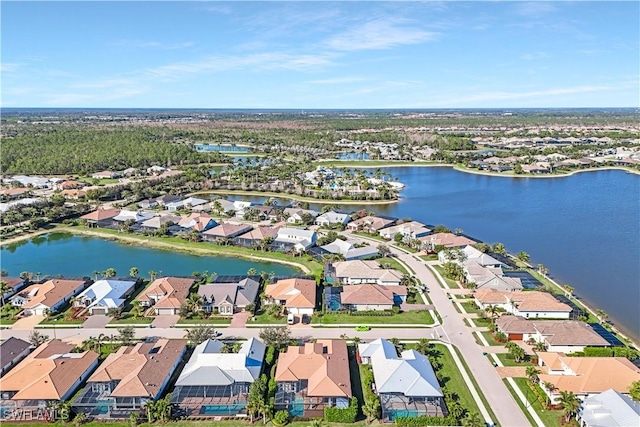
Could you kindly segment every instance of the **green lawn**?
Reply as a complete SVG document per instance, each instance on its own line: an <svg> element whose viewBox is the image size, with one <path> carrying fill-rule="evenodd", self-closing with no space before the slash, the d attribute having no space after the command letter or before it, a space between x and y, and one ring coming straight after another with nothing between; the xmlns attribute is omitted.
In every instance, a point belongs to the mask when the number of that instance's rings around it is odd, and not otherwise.
<svg viewBox="0 0 640 427"><path fill-rule="evenodd" d="M359 316L355 316L341 313L337 314L333 313L326 313L319 319L315 315L312 319L312 323L331 324L361 324L365 325L376 324L433 324L433 319L429 312L424 310L402 312L391 316L377 316L373 315Z"/></svg>
<svg viewBox="0 0 640 427"><path fill-rule="evenodd" d="M193 318L189 319L183 318L179 319L177 323L180 324L196 324L201 325L199 324L206 325L213 324L226 325L230 324L232 318L226 317L211 317L202 319L198 318Z"/></svg>
<svg viewBox="0 0 640 427"><path fill-rule="evenodd" d="M489 344L489 345L494 346L504 346L504 343L501 343L495 340L491 332L485 331L481 332L480 332Z"/></svg>
<svg viewBox="0 0 640 427"><path fill-rule="evenodd" d="M526 398L528 396L529 401L536 412L543 422L546 427L558 427L561 425L560 420L562 416L562 410L551 410L546 408L539 400L535 398L535 394L530 387L526 378L514 378L514 381Z"/></svg>
<svg viewBox="0 0 640 427"><path fill-rule="evenodd" d="M498 353L497 356L504 366L533 366L533 362L532 364L525 356L525 358L522 362L518 363L516 363L514 359L507 353Z"/></svg>
<svg viewBox="0 0 640 427"><path fill-rule="evenodd" d="M436 254L431 254L427 255L421 255L418 257L425 261L433 261L438 260L438 255Z"/></svg>
<svg viewBox="0 0 640 427"><path fill-rule="evenodd" d="M395 259L391 257L383 257L375 260L385 269L388 263L389 267L389 268L397 270L403 274L408 274L408 272L406 268L402 265Z"/></svg>
<svg viewBox="0 0 640 427"><path fill-rule="evenodd" d="M17 321L18 319L14 317L13 318L3 317L1 318L0 319L0 325L11 325Z"/></svg>
<svg viewBox="0 0 640 427"><path fill-rule="evenodd" d="M471 320L475 326L480 327L490 327L488 326L492 323L491 322L489 319L483 318L473 318L475 319L471 319Z"/></svg>
<svg viewBox="0 0 640 427"><path fill-rule="evenodd" d="M353 234L357 235L371 239L376 240L384 244L385 244L389 245L393 243L393 241L387 240L377 234L371 234L364 232L359 231L357 232L353 232Z"/></svg>
<svg viewBox="0 0 640 427"><path fill-rule="evenodd" d="M152 317L144 317L144 316L137 318L127 313L126 313L119 319L113 319L108 323L113 324L149 324L153 322L154 318Z"/></svg>
<svg viewBox="0 0 640 427"><path fill-rule="evenodd" d="M247 322L248 325L253 324L286 324L287 320L287 316L281 315L278 317L270 315L267 313L263 313L255 316L255 320L249 319Z"/></svg>
<svg viewBox="0 0 640 427"><path fill-rule="evenodd" d="M440 371L442 374L441 386L446 386L447 390L456 393L459 397L461 406L471 412L476 412L480 414L480 411L456 364L448 348L441 344L435 344L434 348L438 350L442 355L438 358L442 364ZM481 393L481 392L478 388L478 392Z"/></svg>
<svg viewBox="0 0 640 427"><path fill-rule="evenodd" d="M474 301L467 301L463 302L460 302L460 304L464 309L467 313L471 313L480 314L482 311L477 306Z"/></svg>
<svg viewBox="0 0 640 427"><path fill-rule="evenodd" d="M514 399L520 408L523 413L527 418L533 427L537 424L536 423L531 415L528 411L525 406L515 393L515 392L505 377L503 381L506 387L512 395Z"/></svg>
<svg viewBox="0 0 640 427"><path fill-rule="evenodd" d="M451 288L455 289L460 288L459 284L455 281L446 277L445 276L442 266L438 265L434 265L430 267L433 267L440 275L445 281L449 288Z"/></svg>

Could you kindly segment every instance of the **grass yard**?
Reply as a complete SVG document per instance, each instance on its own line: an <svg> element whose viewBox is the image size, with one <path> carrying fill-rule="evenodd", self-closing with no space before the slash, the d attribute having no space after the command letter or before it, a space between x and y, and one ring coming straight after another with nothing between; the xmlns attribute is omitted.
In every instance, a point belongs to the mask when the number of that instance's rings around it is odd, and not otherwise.
<svg viewBox="0 0 640 427"><path fill-rule="evenodd" d="M460 288L459 284L454 280L445 277L444 273L444 269L439 265L434 265L430 267L432 267L438 272L449 288L457 289Z"/></svg>
<svg viewBox="0 0 640 427"><path fill-rule="evenodd" d="M231 323L231 318L225 317L210 317L202 319L198 318L194 318L188 319L182 318L178 320L177 324L189 324L208 325L212 324L227 325Z"/></svg>
<svg viewBox="0 0 640 427"><path fill-rule="evenodd" d="M504 366L534 366L532 365L534 364L529 361L527 355L520 363L516 363L512 356L511 355L507 353L499 353L495 356L497 356Z"/></svg>
<svg viewBox="0 0 640 427"><path fill-rule="evenodd" d="M535 392L530 387L526 378L514 378L514 381L524 395L528 398L530 403L546 427L557 427L561 426L562 410L551 410L546 408L539 400L535 398Z"/></svg>
<svg viewBox="0 0 640 427"><path fill-rule="evenodd" d="M388 245L393 243L393 241L387 240L377 234L370 234L365 232L359 231L357 232L352 233L359 236L360 236L378 241L384 244L388 244Z"/></svg>
<svg viewBox="0 0 640 427"><path fill-rule="evenodd" d="M425 261L434 261L438 260L438 255L436 254L431 254L427 255L421 255L418 257Z"/></svg>
<svg viewBox="0 0 640 427"><path fill-rule="evenodd" d="M144 316L136 318L126 312L120 319L112 319L108 324L149 324L153 322L154 318L152 317L144 317Z"/></svg>
<svg viewBox="0 0 640 427"><path fill-rule="evenodd" d="M476 327L490 327L488 326L492 323L491 322L489 319L485 318L473 318L471 320Z"/></svg>
<svg viewBox="0 0 640 427"><path fill-rule="evenodd" d="M532 426L533 426L537 425L533 418L520 399L516 395L514 390L509 383L505 377L503 381L506 387L512 395L523 413L527 418Z"/></svg>
<svg viewBox="0 0 640 427"><path fill-rule="evenodd" d="M247 325L256 324L286 324L287 320L287 315L280 315L279 317L273 316L267 313L263 313L258 315L254 316L255 320L251 318L247 321Z"/></svg>
<svg viewBox="0 0 640 427"><path fill-rule="evenodd" d="M362 324L366 325L375 324L433 324L433 319L429 312L424 310L402 312L391 316L378 316L372 315L360 316L356 316L340 313L336 314L332 313L326 313L319 318L315 316L311 319L313 323L330 324L352 324L357 325Z"/></svg>
<svg viewBox="0 0 640 427"><path fill-rule="evenodd" d="M391 257L383 257L375 260L384 268L388 267L386 266L388 265L390 269L395 269L397 270L403 274L408 274L408 272L406 268L402 265L395 259Z"/></svg>
<svg viewBox="0 0 640 427"><path fill-rule="evenodd" d="M487 331L482 331L484 332L480 332L487 342L492 346L504 346L505 343L501 343L495 340L495 339L491 333Z"/></svg>
<svg viewBox="0 0 640 427"><path fill-rule="evenodd" d="M467 313L472 313L479 314L483 311L482 310L478 308L474 301L467 301L463 302L460 302L460 304L464 309Z"/></svg>
<svg viewBox="0 0 640 427"><path fill-rule="evenodd" d="M461 406L471 412L481 413L459 370L456 365L452 355L447 347L441 344L435 344L434 348L438 350L442 355L438 358L442 364L440 371L443 375L439 385L446 386L447 390L456 393L459 397Z"/></svg>

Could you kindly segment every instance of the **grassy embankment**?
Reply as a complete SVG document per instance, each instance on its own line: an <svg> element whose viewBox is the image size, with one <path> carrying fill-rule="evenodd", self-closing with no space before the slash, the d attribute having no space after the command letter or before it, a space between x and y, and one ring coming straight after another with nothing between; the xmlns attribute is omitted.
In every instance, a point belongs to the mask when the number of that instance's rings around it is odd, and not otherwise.
<svg viewBox="0 0 640 427"><path fill-rule="evenodd" d="M195 196L207 194L214 194L224 196L235 195L242 196L265 197L271 197L311 203L333 205L383 205L395 203L399 200L363 200L341 199L321 199L309 197L299 196L287 193L270 192L266 191L230 190L222 189L220 190L214 190L200 191L188 194L188 196Z"/></svg>

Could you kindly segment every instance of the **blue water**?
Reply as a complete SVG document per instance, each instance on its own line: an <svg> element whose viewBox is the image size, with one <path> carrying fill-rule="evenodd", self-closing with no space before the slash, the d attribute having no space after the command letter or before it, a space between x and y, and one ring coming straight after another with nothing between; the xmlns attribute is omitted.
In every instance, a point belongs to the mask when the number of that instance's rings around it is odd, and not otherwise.
<svg viewBox="0 0 640 427"><path fill-rule="evenodd" d="M200 256L126 245L117 242L92 237L78 236L62 233L41 236L21 243L3 246L1 250L1 268L7 271L10 276L18 276L22 271L39 272L43 275L55 276L59 274L69 277L93 276L94 271L101 272L109 268L115 268L119 277L128 276L131 267L138 268L140 276L147 277L150 270L156 271L158 275L190 276L194 271L216 273L223 275L245 275L250 268L254 268L259 272L264 271L278 275L299 274L299 270L289 266L275 263L253 261L227 257Z"/></svg>
<svg viewBox="0 0 640 427"><path fill-rule="evenodd" d="M234 415L245 410L245 405L206 405L201 408L199 413L205 415Z"/></svg>
<svg viewBox="0 0 640 427"><path fill-rule="evenodd" d="M245 153L250 151L247 147L242 147L227 145L220 145L208 144L210 145L202 144L195 144L194 147L196 151L203 152L228 152Z"/></svg>
<svg viewBox="0 0 640 427"><path fill-rule="evenodd" d="M422 415L424 415L424 411L412 410L389 410L388 412L389 416L389 420L392 421L396 418L403 417L418 417Z"/></svg>
<svg viewBox="0 0 640 427"><path fill-rule="evenodd" d="M561 178L507 178L466 173L443 167L396 167L385 169L405 185L401 202L391 205L366 208L381 214L402 218L408 217L431 224L443 224L452 229L459 228L469 235L489 243L503 242L510 253L524 251L530 254L532 265L543 263L556 281L573 286L577 295L594 308L600 308L609 314L609 319L625 332L636 339L640 339L640 242L640 176L617 170L592 171ZM351 211L362 207L350 205L343 207Z"/></svg>
<svg viewBox="0 0 640 427"><path fill-rule="evenodd" d="M350 152L344 152L337 155L336 154L336 158L340 160L367 160L371 157L366 153Z"/></svg>

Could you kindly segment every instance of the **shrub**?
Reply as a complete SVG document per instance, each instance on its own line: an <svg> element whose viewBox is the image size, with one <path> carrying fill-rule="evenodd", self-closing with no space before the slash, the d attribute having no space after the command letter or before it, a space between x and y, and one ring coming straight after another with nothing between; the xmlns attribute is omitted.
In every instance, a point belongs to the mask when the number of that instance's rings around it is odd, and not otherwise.
<svg viewBox="0 0 640 427"><path fill-rule="evenodd" d="M288 411L284 410L279 410L281 411L276 412L272 420L273 423L278 426L283 426L289 423L290 417L290 415Z"/></svg>
<svg viewBox="0 0 640 427"><path fill-rule="evenodd" d="M271 346L270 345L267 349L267 352L265 358L265 363L268 365L272 365L275 359L275 347Z"/></svg>
<svg viewBox="0 0 640 427"><path fill-rule="evenodd" d="M453 416L441 417L437 417L421 416L419 417L399 417L395 418L395 422L397 426L402 427L412 427L435 426L456 426L460 424Z"/></svg>
<svg viewBox="0 0 640 427"><path fill-rule="evenodd" d="M358 401L356 397L352 397L348 408L326 407L324 410L324 420L328 422L344 423L349 424L354 423L356 419L358 411Z"/></svg>

